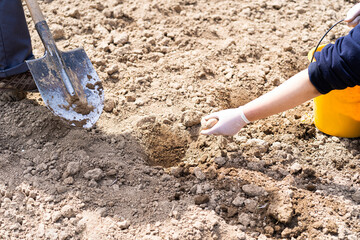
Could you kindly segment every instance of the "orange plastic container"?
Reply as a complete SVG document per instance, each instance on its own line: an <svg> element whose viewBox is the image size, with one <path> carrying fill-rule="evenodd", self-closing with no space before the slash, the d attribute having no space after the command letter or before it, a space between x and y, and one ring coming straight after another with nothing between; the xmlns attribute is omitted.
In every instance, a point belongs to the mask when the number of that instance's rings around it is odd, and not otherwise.
<svg viewBox="0 0 360 240"><path fill-rule="evenodd" d="M350 87L343 90L334 90L324 95L314 98L314 111L315 125L320 131L333 136L351 138L360 137L360 86L356 86L351 88ZM311 61L312 55L315 49L314 47L308 54L309 61ZM325 45L322 45L316 50L320 52Z"/></svg>

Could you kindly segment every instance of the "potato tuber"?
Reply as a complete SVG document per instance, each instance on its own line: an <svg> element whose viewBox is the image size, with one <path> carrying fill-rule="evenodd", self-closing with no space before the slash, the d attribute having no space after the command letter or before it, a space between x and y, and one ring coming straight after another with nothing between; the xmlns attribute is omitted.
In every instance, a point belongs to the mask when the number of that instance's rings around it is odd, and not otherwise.
<svg viewBox="0 0 360 240"><path fill-rule="evenodd" d="M204 117L201 121L201 126L202 130L206 130L212 128L218 121L218 119L214 118L210 118L209 120L205 120Z"/></svg>

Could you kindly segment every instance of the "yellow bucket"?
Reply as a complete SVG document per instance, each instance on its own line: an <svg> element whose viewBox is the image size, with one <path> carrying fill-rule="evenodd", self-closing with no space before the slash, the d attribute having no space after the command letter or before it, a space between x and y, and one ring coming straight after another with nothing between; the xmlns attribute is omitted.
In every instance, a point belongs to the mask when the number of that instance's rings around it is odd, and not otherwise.
<svg viewBox="0 0 360 240"><path fill-rule="evenodd" d="M343 90L334 90L324 95L314 98L314 111L315 125L320 131L333 136L351 138L360 137L360 86L353 87L349 87ZM307 54L310 62L315 48ZM322 45L316 50L320 52L325 45Z"/></svg>

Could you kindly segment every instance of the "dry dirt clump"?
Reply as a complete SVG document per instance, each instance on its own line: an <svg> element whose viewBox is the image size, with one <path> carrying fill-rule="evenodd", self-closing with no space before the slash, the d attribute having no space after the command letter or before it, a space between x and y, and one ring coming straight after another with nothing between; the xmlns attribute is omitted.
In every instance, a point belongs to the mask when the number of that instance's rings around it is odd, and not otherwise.
<svg viewBox="0 0 360 240"><path fill-rule="evenodd" d="M104 87L106 100L104 111L96 126L90 129L71 127L54 116L44 106L40 94L30 94L20 102L0 102L0 239L11 239L200 239L360 239L360 139L344 139L325 135L315 128L312 121L312 103L308 102L294 109L248 125L233 137L199 136L201 117L213 111L243 104L280 84L293 74L308 66L307 53L330 26L344 16L353 3L345 0L313 1L258 0L222 1L206 0L144 1L110 0L100 1L49 0L40 2L60 49L69 50L83 46L95 66ZM42 56L43 49L26 9L36 57ZM323 42L332 41L350 31L343 25L338 25Z"/></svg>

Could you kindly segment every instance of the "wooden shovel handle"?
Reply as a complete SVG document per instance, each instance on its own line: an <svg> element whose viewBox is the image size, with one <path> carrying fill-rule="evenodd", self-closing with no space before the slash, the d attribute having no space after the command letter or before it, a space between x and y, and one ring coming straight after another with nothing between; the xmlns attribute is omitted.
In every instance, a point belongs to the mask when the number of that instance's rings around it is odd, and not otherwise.
<svg viewBox="0 0 360 240"><path fill-rule="evenodd" d="M45 19L40 8L38 3L37 0L25 0L26 3L31 15L34 22L36 25L39 22L44 21Z"/></svg>

